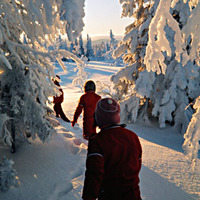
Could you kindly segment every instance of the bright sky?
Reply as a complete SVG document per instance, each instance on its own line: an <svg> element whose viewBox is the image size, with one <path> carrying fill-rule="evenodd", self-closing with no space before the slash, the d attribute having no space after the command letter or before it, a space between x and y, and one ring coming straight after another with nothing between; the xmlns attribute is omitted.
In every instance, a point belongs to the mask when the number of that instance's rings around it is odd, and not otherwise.
<svg viewBox="0 0 200 200"><path fill-rule="evenodd" d="M90 37L91 37L99 35L109 35L111 28L114 35L123 35L125 32L125 27L131 23L133 22L133 18L121 18L121 13L122 9L121 5L118 0L86 0L85 3L85 15L84 20L85 26L82 34L84 38L88 33Z"/></svg>

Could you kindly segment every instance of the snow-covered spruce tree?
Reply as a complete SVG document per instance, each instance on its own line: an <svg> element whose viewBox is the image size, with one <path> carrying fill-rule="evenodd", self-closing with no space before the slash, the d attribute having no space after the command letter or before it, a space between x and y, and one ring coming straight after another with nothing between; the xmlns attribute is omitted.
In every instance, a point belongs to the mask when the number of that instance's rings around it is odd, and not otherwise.
<svg viewBox="0 0 200 200"><path fill-rule="evenodd" d="M189 1L177 0L166 0L142 1L137 0L132 2L128 1L120 0L123 8L122 16L129 16L134 18L133 23L126 28L126 32L124 37L120 44L114 53L115 57L119 56L124 53L123 58L127 66L112 77L119 99L121 100L122 112L124 112L124 120L136 121L138 119L143 119L149 123L149 117L153 116L158 119L159 125L162 129L169 122L180 128L182 133L184 133L193 114L193 109L190 103L194 101L200 94L199 85L200 81L199 76L199 68L198 63L191 60L183 62L185 54L188 54L191 48L191 39L188 37L186 48L183 47L182 36L181 30L187 25L187 19L190 17L191 11L197 6Z"/></svg>
<svg viewBox="0 0 200 200"><path fill-rule="evenodd" d="M89 60L93 59L94 57L94 52L93 51L91 37L90 39L89 35L87 35L86 50L86 56L88 59Z"/></svg>
<svg viewBox="0 0 200 200"><path fill-rule="evenodd" d="M15 152L15 139L21 138L25 139L27 134L31 135L33 139L37 136L44 142L50 138L55 131L52 125L50 116L51 110L47 107L48 97L60 93L51 80L55 77L54 68L51 61L57 59L63 68L65 68L61 61L62 56L67 57L82 62L69 52L63 50L47 51L43 44L48 46L54 43L56 38L58 38L58 34L67 32L68 37L71 41L78 36L82 30L84 25L82 19L84 16L84 0L39 0L35 1L23 0L1 0L0 5L1 6L0 13L0 138L4 141L12 146L12 152ZM27 44L23 43L23 35L26 38Z"/></svg>
<svg viewBox="0 0 200 200"><path fill-rule="evenodd" d="M193 6L195 7L194 8L189 19L188 20L187 24L182 30L186 45L187 51L188 49L187 54L184 55L184 62L192 61L196 63L200 64L200 34L199 36L200 30L200 2L198 2L198 4ZM191 163L194 171L195 171L195 169L198 157L198 154L200 150L200 99L200 95L196 100L194 105L194 109L196 110L195 114L193 114L191 121L184 136L185 140L183 145L183 149L185 150L186 155ZM200 89L198 84L196 89ZM189 45L188 42L188 38L189 40Z"/></svg>
<svg viewBox="0 0 200 200"><path fill-rule="evenodd" d="M109 46L109 48L107 43L106 45L106 49L107 51L105 52L104 56L106 61L112 63L112 65L119 65L119 62L121 58L120 57L114 58L113 59L113 55L112 57L114 51L117 47L118 42L115 38L113 33L111 29L110 32L110 37ZM110 50L107 50L108 48Z"/></svg>
<svg viewBox="0 0 200 200"><path fill-rule="evenodd" d="M80 35L79 38L79 43L78 52L78 56L81 57L85 55L84 47L83 46L83 42L82 35Z"/></svg>
<svg viewBox="0 0 200 200"><path fill-rule="evenodd" d="M111 29L110 31L110 48L112 49L116 49L118 42L115 38L113 33Z"/></svg>
<svg viewBox="0 0 200 200"><path fill-rule="evenodd" d="M88 77L89 74L86 72L85 71L85 67L87 64L88 58L84 56L82 56L81 59L83 63L82 65L76 65L78 66L74 69L77 71L77 77L73 79L73 80L72 84L76 87L79 87L81 91L81 92L85 92L83 90L85 82L87 81Z"/></svg>
<svg viewBox="0 0 200 200"><path fill-rule="evenodd" d="M101 44L95 44L93 47L95 58L97 61L101 61L104 60L104 55L106 51L104 42L99 43Z"/></svg>
<svg viewBox="0 0 200 200"><path fill-rule="evenodd" d="M106 44L106 51L109 51L110 50L110 46L108 42Z"/></svg>
<svg viewBox="0 0 200 200"><path fill-rule="evenodd" d="M60 35L59 34L58 40L56 44L54 44L54 47L56 47L56 49L61 49L69 51L67 44L67 39L63 37ZM68 59L64 57L63 56L62 61L68 61Z"/></svg>
<svg viewBox="0 0 200 200"><path fill-rule="evenodd" d="M73 53L74 54L76 50L76 49L73 42L71 42L70 45L70 49L69 49L71 53Z"/></svg>
<svg viewBox="0 0 200 200"><path fill-rule="evenodd" d="M70 42L70 44L69 51L78 57L80 57L79 52L79 47L77 38L75 38L74 42ZM69 61L75 62L71 59Z"/></svg>
<svg viewBox="0 0 200 200"><path fill-rule="evenodd" d="M58 49L61 49L68 50L67 43L67 41L64 37L64 39L59 35Z"/></svg>
<svg viewBox="0 0 200 200"><path fill-rule="evenodd" d="M74 43L74 45L78 47L78 42L77 38L75 38Z"/></svg>

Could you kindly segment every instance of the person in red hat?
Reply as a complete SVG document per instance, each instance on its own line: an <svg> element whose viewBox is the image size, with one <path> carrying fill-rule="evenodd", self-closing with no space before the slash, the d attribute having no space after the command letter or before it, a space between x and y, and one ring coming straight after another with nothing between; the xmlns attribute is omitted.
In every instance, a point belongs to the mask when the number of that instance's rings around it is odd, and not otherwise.
<svg viewBox="0 0 200 200"><path fill-rule="evenodd" d="M114 99L110 98L105 98L98 101L95 113L95 117L97 125L101 130L100 132L89 140L88 148L88 152L86 162L86 168L83 192L82 197L83 200L96 200L98 197L98 200L141 200L139 184L139 174L141 167L142 148L138 137L135 133L125 128L125 125L119 125L120 121L120 106Z"/></svg>
<svg viewBox="0 0 200 200"><path fill-rule="evenodd" d="M64 99L64 94L59 82L61 81L59 76L57 75L56 74L56 78L53 80L55 85L59 87L59 91L61 92L61 95L57 96L53 96L53 102L54 104L53 108L56 114L56 117L60 117L58 116L62 117L60 118L67 122L71 122L70 121L66 116L64 113L61 105Z"/></svg>
<svg viewBox="0 0 200 200"><path fill-rule="evenodd" d="M95 83L91 80L88 80L84 85L84 91L85 93L80 97L79 102L74 114L73 120L71 123L72 127L74 127L75 123L77 123L78 118L82 112L82 110L84 111L83 114L83 138L87 140L93 135L96 134L96 126L94 122L94 114L97 102L101 99L101 98L102 97L95 93L96 87Z"/></svg>

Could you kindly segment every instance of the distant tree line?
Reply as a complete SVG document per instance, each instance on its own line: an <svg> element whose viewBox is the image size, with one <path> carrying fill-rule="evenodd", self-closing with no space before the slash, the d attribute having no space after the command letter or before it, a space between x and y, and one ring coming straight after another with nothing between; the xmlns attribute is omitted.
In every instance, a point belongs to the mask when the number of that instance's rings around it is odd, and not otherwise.
<svg viewBox="0 0 200 200"><path fill-rule="evenodd" d="M60 34L55 45L49 47L49 50L62 49L68 50L69 51L74 54L80 58L84 56L85 57L87 57L88 61L104 61L112 63L114 65L119 65L121 60L122 63L122 58L113 58L112 53L113 55L114 50L117 48L118 42L115 38L114 34L113 33L111 29L110 32L110 37L108 41L101 41L98 43L92 44L92 42L91 38L88 33L86 42L83 41L82 35L81 35L77 38L75 38L74 42L70 42L69 45L66 38L63 38ZM66 61L73 61L64 57L63 60Z"/></svg>

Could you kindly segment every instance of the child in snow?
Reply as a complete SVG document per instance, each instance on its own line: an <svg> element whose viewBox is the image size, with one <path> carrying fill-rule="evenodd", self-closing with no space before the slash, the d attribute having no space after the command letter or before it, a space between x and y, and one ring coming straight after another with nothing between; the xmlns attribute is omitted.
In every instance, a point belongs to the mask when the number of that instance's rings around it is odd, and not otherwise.
<svg viewBox="0 0 200 200"><path fill-rule="evenodd" d="M86 163L86 169L84 185L82 198L85 200L96 200L98 197L98 200L141 200L140 194L139 181L139 174L141 167L141 159L142 151L140 142L138 136L133 132L125 128L124 129L125 125L119 125L120 121L120 107L118 103L113 99L109 98L105 98L100 100L97 104L95 114L95 118L97 125L101 130L100 132L89 140L88 149L88 153Z"/></svg>
<svg viewBox="0 0 200 200"><path fill-rule="evenodd" d="M54 96L53 99L54 106L53 108L56 114L56 117L59 117L60 116L64 121L69 122L71 121L65 116L65 115L62 109L61 103L62 103L64 99L63 95L64 96L63 90L62 89L59 83L61 81L59 76L57 74L56 77L54 80L54 84L59 87L59 92L60 90L61 94L60 96Z"/></svg>
<svg viewBox="0 0 200 200"><path fill-rule="evenodd" d="M94 114L97 102L99 101L101 97L95 93L96 88L95 83L91 80L90 80L86 82L84 86L84 91L85 93L80 97L79 102L74 114L73 120L71 123L71 124L73 128L75 124L83 109L83 138L87 140L93 135L96 134L96 126L94 122Z"/></svg>

